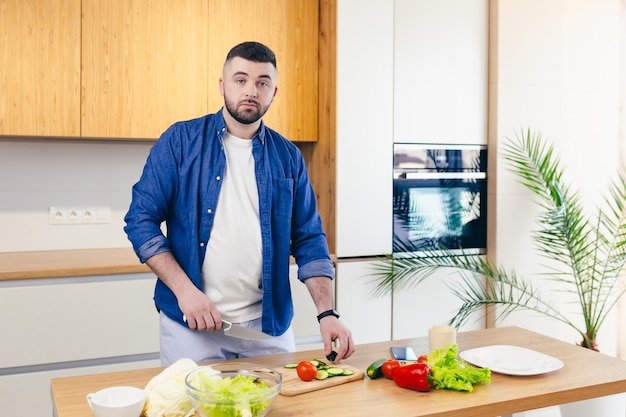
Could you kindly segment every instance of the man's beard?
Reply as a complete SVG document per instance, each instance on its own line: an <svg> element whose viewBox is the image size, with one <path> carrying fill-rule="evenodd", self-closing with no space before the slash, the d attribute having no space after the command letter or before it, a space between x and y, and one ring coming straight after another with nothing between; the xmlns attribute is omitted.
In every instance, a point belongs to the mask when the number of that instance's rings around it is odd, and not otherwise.
<svg viewBox="0 0 626 417"><path fill-rule="evenodd" d="M237 106L231 101L225 98L225 106L230 115L238 122L242 124L250 124L254 123L263 117L269 108L269 104L260 110L257 108L254 110L237 111ZM249 99L248 103L253 103L258 106L260 104L257 102Z"/></svg>

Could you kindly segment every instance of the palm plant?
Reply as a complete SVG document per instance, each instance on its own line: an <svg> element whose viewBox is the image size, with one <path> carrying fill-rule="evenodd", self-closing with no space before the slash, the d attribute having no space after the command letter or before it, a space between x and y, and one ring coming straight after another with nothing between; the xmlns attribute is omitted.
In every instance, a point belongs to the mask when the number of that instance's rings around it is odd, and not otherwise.
<svg viewBox="0 0 626 417"><path fill-rule="evenodd" d="M494 307L496 321L503 319L514 311L527 310L555 319L574 329L583 338L579 345L598 351L596 340L600 327L625 291L620 285L620 278L626 262L626 175L621 169L615 180L611 180L602 205L594 215L587 215L579 192L572 190L563 180L563 169L553 147L546 144L539 135L527 130L503 145L503 156L509 170L519 176L519 182L532 191L541 210L538 219L539 228L531 235L539 253L549 260L542 275L562 284L563 290L574 294L584 321L584 328L578 325L565 313L551 304L540 290L539 286L509 270L495 264L485 256L467 253L461 249L460 254L446 249L392 254L376 263L374 274L378 281L375 291L379 295L418 284L443 267L458 273L459 279L450 284L452 291L463 303L449 323L459 328L476 313L484 313L487 307Z"/></svg>

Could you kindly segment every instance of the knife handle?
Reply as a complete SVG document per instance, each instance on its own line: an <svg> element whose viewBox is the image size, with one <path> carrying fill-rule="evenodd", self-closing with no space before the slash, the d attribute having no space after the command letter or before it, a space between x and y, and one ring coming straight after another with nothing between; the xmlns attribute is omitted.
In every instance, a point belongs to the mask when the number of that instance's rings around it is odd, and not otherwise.
<svg viewBox="0 0 626 417"><path fill-rule="evenodd" d="M222 330L226 331L230 329L232 325L232 323L228 321L224 320L222 320L222 324L223 324ZM183 314L183 320L186 324L187 322L187 320L186 315ZM224 327L225 324L228 327Z"/></svg>

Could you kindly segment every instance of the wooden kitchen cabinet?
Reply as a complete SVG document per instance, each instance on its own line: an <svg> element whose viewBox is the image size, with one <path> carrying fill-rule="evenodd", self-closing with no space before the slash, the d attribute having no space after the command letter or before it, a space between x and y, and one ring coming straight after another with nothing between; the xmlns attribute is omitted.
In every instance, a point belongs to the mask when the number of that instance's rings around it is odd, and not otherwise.
<svg viewBox="0 0 626 417"><path fill-rule="evenodd" d="M138 138L155 139L170 125L176 121L190 119L207 113L208 0L187 0L183 2L176 0L82 0L82 27L81 136L86 137L111 138Z"/></svg>
<svg viewBox="0 0 626 417"><path fill-rule="evenodd" d="M79 94L80 78L80 24L81 0L35 1L27 2L20 0L0 0L0 136L78 136L80 132L80 98Z"/></svg>
<svg viewBox="0 0 626 417"><path fill-rule="evenodd" d="M75 137L107 139L156 139L172 123L217 111L224 104L218 86L226 53L234 44L247 40L257 40L270 46L276 52L279 69L279 92L264 121L291 140L313 142L318 140L318 105L319 1L315 0L130 0L66 0L51 2L27 2L7 0L0 3L0 54L3 70L0 77L0 136Z"/></svg>
<svg viewBox="0 0 626 417"><path fill-rule="evenodd" d="M234 45L246 41L258 41L270 47L276 53L278 72L278 92L270 109L264 118L266 125L276 130L292 141L318 141L318 90L319 0L209 0L209 108L211 112L223 106L223 99L219 93L218 84L226 54Z"/></svg>
<svg viewBox="0 0 626 417"><path fill-rule="evenodd" d="M279 93L265 119L267 124L290 139L313 141L318 137L318 103L317 98L319 2L309 0L244 0L232 1L210 0L190 0L183 2L175 0L115 0L111 1L83 0L82 29L81 136L86 137L155 139L172 123L193 118L219 110L224 103L218 88L225 56L232 46L246 40L257 40L270 46L276 52L279 69Z"/></svg>

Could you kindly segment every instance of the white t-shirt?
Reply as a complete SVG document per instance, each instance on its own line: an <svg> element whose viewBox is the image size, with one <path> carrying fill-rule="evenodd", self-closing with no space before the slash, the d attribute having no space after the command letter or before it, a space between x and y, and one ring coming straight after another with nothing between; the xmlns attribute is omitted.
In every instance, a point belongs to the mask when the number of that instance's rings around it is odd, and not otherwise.
<svg viewBox="0 0 626 417"><path fill-rule="evenodd" d="M202 268L202 276L204 291L217 307L224 319L235 322L247 321L260 317L262 309L261 305L262 293L261 287L262 249L258 191L256 183L254 159L252 155L252 140L241 139L227 133L223 139L227 163L215 213L215 218L207 246L205 259Z"/></svg>

